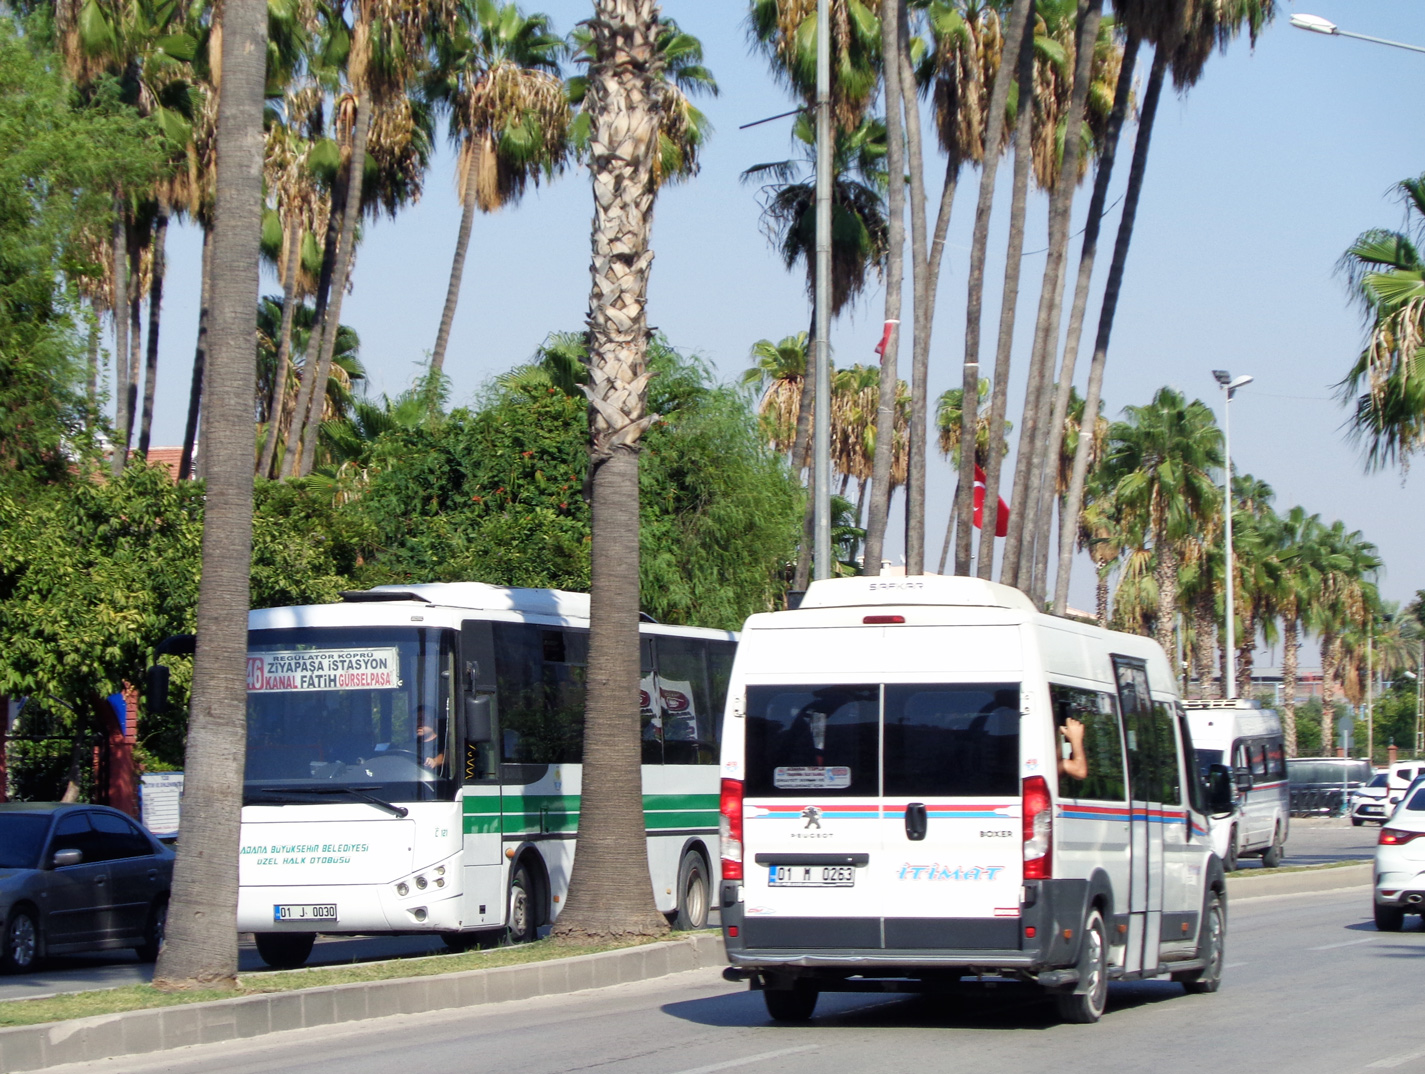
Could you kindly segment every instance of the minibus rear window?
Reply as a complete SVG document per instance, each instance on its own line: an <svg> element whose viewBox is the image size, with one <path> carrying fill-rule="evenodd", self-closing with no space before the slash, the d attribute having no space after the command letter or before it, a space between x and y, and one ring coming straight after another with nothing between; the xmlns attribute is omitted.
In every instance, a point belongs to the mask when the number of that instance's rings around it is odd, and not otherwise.
<svg viewBox="0 0 1425 1074"><path fill-rule="evenodd" d="M1019 690L1016 684L930 685L895 684L885 687L884 796L979 796L1016 797L1019 793Z"/></svg>
<svg viewBox="0 0 1425 1074"><path fill-rule="evenodd" d="M879 788L878 757L880 687L875 685L827 686L749 686L747 693L746 734L747 759L745 793L750 797L815 795L821 797L877 796Z"/></svg>

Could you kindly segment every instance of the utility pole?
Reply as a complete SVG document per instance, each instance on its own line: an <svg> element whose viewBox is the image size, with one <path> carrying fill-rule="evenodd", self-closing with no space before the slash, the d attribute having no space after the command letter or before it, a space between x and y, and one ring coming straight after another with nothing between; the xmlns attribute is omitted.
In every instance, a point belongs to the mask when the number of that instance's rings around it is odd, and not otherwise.
<svg viewBox="0 0 1425 1074"><path fill-rule="evenodd" d="M829 340L831 296L832 138L830 95L830 0L817 0L817 82L815 106L816 130L815 279L815 333L814 350L815 382L813 430L813 478L814 580L831 578L830 497L830 429Z"/></svg>

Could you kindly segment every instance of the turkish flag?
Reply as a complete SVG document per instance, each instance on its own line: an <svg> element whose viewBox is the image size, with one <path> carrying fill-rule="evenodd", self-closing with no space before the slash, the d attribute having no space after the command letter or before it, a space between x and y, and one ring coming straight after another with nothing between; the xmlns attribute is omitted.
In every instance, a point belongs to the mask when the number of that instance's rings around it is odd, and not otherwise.
<svg viewBox="0 0 1425 1074"><path fill-rule="evenodd" d="M976 463L974 471L973 525L977 528L982 528L986 475L980 466ZM995 533L996 537L1006 537L1009 518L1009 509L1003 498L999 496Z"/></svg>
<svg viewBox="0 0 1425 1074"><path fill-rule="evenodd" d="M883 335L880 341L874 349L877 355L884 357L885 350L889 343L892 334L896 326L900 324L899 320L892 319L884 322Z"/></svg>

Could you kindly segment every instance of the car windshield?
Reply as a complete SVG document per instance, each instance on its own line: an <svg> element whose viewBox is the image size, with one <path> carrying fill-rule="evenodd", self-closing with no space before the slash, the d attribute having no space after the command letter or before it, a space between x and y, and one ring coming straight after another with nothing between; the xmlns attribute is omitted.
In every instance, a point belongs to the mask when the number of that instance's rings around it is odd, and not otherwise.
<svg viewBox="0 0 1425 1074"><path fill-rule="evenodd" d="M1389 778L1388 773L1378 773L1365 785L1369 788L1383 788L1387 786Z"/></svg>
<svg viewBox="0 0 1425 1074"><path fill-rule="evenodd" d="M452 790L451 631L422 628L312 628L250 632L248 660L248 729L244 796L251 803L314 801L330 791L331 798L350 800L358 790L387 801L448 799Z"/></svg>
<svg viewBox="0 0 1425 1074"><path fill-rule="evenodd" d="M38 866L50 820L47 814L26 813L22 814L0 814L0 868L17 868L30 869Z"/></svg>

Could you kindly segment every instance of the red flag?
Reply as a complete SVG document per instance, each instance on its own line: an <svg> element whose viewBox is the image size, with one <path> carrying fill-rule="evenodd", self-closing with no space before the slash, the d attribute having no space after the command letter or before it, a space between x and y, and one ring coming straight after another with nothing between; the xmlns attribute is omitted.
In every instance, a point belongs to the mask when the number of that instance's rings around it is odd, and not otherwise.
<svg viewBox="0 0 1425 1074"><path fill-rule="evenodd" d="M884 324L883 336L875 348L875 353L884 357L884 352L890 341L891 336L894 329L900 322L897 320L887 320Z"/></svg>
<svg viewBox="0 0 1425 1074"><path fill-rule="evenodd" d="M977 463L974 468L973 523L976 528L982 528L983 505L986 485L986 475ZM995 533L996 537L1006 537L1009 518L1009 509L1003 498L999 496Z"/></svg>

